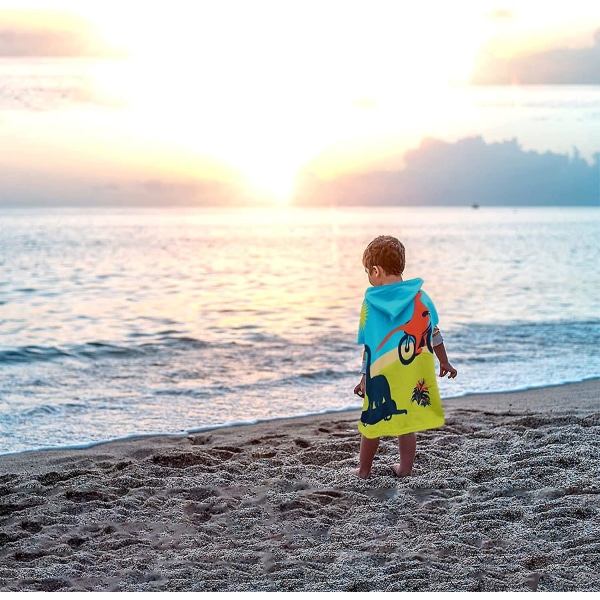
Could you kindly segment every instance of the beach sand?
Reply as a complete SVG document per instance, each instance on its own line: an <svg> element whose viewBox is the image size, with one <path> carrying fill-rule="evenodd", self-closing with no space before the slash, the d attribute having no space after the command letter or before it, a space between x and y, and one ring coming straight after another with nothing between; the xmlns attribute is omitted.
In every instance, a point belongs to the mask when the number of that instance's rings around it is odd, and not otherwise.
<svg viewBox="0 0 600 600"><path fill-rule="evenodd" d="M395 438L383 439L371 478L363 482L349 474L357 465L359 437L356 427L359 411L274 421L180 436L143 437L97 445L88 449L30 452L0 457L0 591L600 591L600 380L514 393L473 396L445 401L446 426L418 434L417 457L412 477L396 479L387 466L398 459Z"/></svg>

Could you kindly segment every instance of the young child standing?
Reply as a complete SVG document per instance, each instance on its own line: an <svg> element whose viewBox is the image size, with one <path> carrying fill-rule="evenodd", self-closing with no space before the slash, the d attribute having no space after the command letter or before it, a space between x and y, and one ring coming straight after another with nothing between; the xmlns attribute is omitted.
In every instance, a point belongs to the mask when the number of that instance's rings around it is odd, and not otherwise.
<svg viewBox="0 0 600 600"><path fill-rule="evenodd" d="M397 477L410 476L415 458L416 444L415 432L438 427L445 422L436 378L433 352L440 362L439 376L456 377L457 372L448 360L441 333L437 327L438 317L434 304L422 289L423 280L419 278L404 281L402 277L405 266L405 248L399 240L391 236L379 236L368 245L363 254L363 262L371 287L366 290L361 312L358 343L364 345L362 379L353 392L364 399L362 413L358 428L361 433L360 466L354 473L362 478L368 479L381 436L398 436L400 462L390 467Z"/></svg>

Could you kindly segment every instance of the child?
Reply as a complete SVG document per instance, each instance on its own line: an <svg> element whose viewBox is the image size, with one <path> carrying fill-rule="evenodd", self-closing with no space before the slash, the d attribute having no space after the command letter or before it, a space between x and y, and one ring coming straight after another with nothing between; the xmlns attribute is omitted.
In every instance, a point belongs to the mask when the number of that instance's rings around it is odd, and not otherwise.
<svg viewBox="0 0 600 600"><path fill-rule="evenodd" d="M358 427L361 433L360 468L353 473L365 479L370 476L372 464L381 436L398 436L400 463L391 465L392 472L398 477L410 476L414 462L416 447L415 432L441 426L445 422L435 374L434 351L440 363L439 377L456 378L457 372L449 362L441 334L437 328L438 316L434 305L422 288L423 279L402 280L405 263L405 248L399 240L391 236L379 236L368 245L363 254L363 262L371 287L367 289L361 312L358 343L364 344L362 379L353 392L364 398L363 409Z"/></svg>

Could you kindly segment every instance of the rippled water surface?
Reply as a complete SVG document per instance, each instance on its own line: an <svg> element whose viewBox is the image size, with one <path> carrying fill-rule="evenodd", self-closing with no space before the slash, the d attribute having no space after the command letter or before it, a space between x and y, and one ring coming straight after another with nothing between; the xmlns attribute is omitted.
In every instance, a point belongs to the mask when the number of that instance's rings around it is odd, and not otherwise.
<svg viewBox="0 0 600 600"><path fill-rule="evenodd" d="M364 246L376 235L387 232L402 238L407 248L406 278L421 276L438 309L449 355L460 374L455 381L443 381L441 388L446 398L475 392L513 390L600 376L599 248L600 211L594 209L422 208L309 210L257 209L59 209L1 210L0 219L3 276L0 282L0 452L83 443L140 433L177 432L230 423L359 407L352 393L360 363L360 350L355 343L359 310L367 281L360 262Z"/></svg>

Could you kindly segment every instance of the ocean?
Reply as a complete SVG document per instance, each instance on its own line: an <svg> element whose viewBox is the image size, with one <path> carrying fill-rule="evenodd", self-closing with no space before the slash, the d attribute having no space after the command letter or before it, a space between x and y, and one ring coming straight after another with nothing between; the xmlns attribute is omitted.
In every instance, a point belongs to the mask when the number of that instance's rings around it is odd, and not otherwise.
<svg viewBox="0 0 600 600"><path fill-rule="evenodd" d="M436 305L449 357L458 372L457 379L439 381L444 401L469 394L526 389L600 377L599 210L595 208L343 208L302 209L284 206L277 208L0 208L1 279L0 289L0 454L43 448L76 446L142 434L175 434L240 423L360 408L361 402L352 392L360 376L361 348L355 344L361 303L368 282L360 261L365 245L382 232L400 237L408 249L405 278L420 277Z"/></svg>

